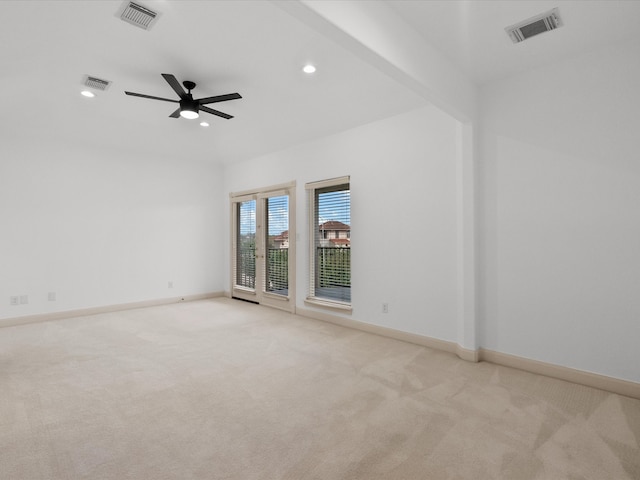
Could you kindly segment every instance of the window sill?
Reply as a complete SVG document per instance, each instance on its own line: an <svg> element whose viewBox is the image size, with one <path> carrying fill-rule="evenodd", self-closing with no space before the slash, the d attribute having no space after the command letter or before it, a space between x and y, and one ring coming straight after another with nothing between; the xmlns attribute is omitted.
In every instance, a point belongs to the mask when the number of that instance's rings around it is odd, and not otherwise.
<svg viewBox="0 0 640 480"><path fill-rule="evenodd" d="M352 313L352 307L350 303L341 302L328 300L315 297L307 297L304 301L305 304L309 306L318 307L350 314Z"/></svg>

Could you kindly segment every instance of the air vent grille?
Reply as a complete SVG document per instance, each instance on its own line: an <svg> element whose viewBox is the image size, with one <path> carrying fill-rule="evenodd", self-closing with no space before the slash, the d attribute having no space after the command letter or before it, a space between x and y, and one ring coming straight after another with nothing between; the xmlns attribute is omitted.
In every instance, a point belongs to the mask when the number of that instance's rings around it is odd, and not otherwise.
<svg viewBox="0 0 640 480"><path fill-rule="evenodd" d="M98 78L93 76L87 75L84 81L84 85L93 89L102 91L106 90L110 86L111 82L103 79Z"/></svg>
<svg viewBox="0 0 640 480"><path fill-rule="evenodd" d="M120 17L124 21L149 31L158 15L157 13L139 4L130 1L125 7Z"/></svg>
<svg viewBox="0 0 640 480"><path fill-rule="evenodd" d="M504 29L514 43L518 43L534 36L557 28L563 25L563 23L559 15L558 9L554 8L553 10L537 16L528 19L515 25L510 26Z"/></svg>

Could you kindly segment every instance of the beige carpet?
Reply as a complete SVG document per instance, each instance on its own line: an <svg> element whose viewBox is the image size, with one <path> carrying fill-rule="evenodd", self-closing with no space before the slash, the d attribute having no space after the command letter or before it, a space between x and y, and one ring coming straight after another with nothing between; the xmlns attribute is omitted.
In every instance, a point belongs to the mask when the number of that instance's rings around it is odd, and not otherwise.
<svg viewBox="0 0 640 480"><path fill-rule="evenodd" d="M640 401L487 363L471 364L444 353L228 299L217 299L0 329L0 478L4 480L67 479L182 479L368 479L640 479Z"/></svg>

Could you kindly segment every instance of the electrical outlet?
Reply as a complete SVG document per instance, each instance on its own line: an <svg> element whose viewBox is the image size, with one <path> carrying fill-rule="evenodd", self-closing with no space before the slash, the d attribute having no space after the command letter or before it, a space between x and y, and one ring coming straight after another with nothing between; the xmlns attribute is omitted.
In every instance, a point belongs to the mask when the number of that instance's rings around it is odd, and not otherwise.
<svg viewBox="0 0 640 480"><path fill-rule="evenodd" d="M20 304L28 304L28 296L26 295L21 295L20 298Z"/></svg>
<svg viewBox="0 0 640 480"><path fill-rule="evenodd" d="M49 292L48 295L48 301L56 301L56 292Z"/></svg>
<svg viewBox="0 0 640 480"><path fill-rule="evenodd" d="M168 284L168 288L173 288L173 281L169 281Z"/></svg>
<svg viewBox="0 0 640 480"><path fill-rule="evenodd" d="M388 303L383 303L382 306L382 313L387 314L389 310L388 309Z"/></svg>
<svg viewBox="0 0 640 480"><path fill-rule="evenodd" d="M19 296L10 296L10 305L15 306L19 305L20 304L20 300Z"/></svg>

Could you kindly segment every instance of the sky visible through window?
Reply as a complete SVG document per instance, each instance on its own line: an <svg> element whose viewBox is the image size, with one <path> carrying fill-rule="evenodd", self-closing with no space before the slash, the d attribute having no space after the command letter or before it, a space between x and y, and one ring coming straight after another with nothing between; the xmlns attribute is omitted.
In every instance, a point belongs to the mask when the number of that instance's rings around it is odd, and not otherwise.
<svg viewBox="0 0 640 480"><path fill-rule="evenodd" d="M277 197L270 197L268 200L268 215L269 235L278 235L289 229L289 197L286 195ZM255 200L240 202L239 220L240 218L240 235L256 234L256 209L257 205Z"/></svg>
<svg viewBox="0 0 640 480"><path fill-rule="evenodd" d="M348 225L350 225L350 190L340 190L338 191L319 194L318 209L318 223L321 224L330 221L338 221Z"/></svg>
<svg viewBox="0 0 640 480"><path fill-rule="evenodd" d="M320 194L320 199L318 207L318 223L321 224L330 221L338 221L350 226L350 190L339 191ZM269 202L268 215L269 235L278 235L289 229L289 220L288 216L289 208L289 197L285 195L280 197L270 197ZM256 200L251 200L240 203L240 235L255 234L256 230Z"/></svg>
<svg viewBox="0 0 640 480"><path fill-rule="evenodd" d="M239 210L240 230L240 235L255 234L256 230L256 200L251 200L249 201L241 202Z"/></svg>
<svg viewBox="0 0 640 480"><path fill-rule="evenodd" d="M287 194L283 196L275 197L270 197L268 200L268 217L269 235L278 235L289 229L289 198Z"/></svg>

